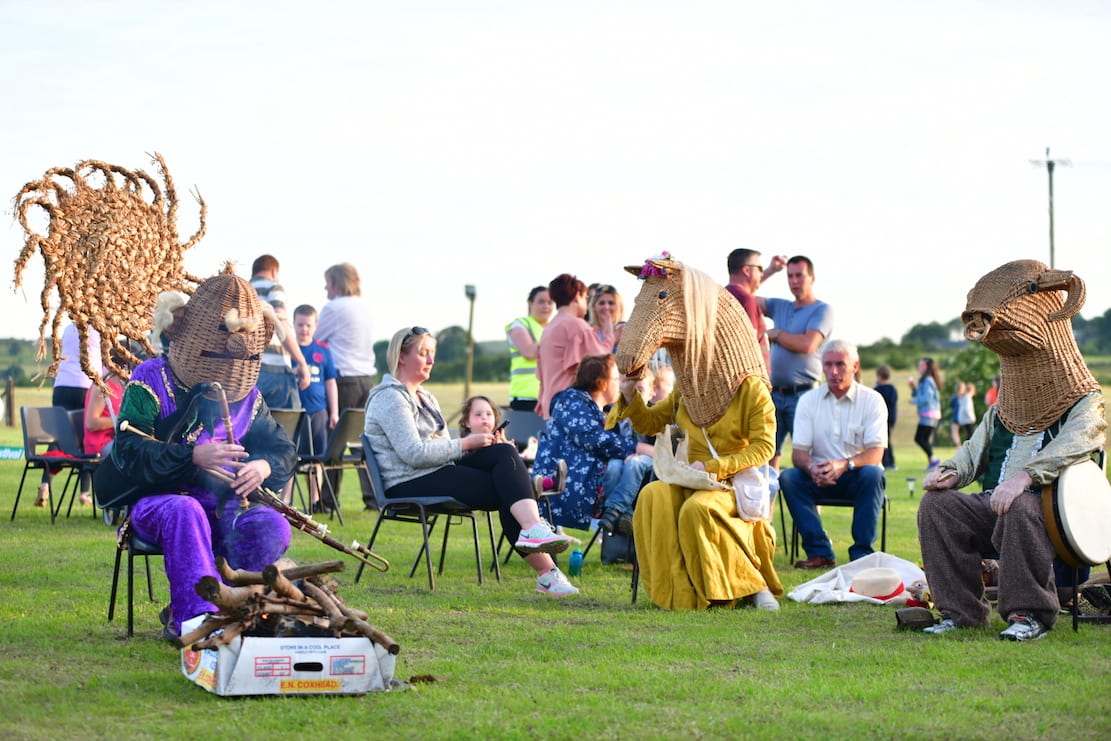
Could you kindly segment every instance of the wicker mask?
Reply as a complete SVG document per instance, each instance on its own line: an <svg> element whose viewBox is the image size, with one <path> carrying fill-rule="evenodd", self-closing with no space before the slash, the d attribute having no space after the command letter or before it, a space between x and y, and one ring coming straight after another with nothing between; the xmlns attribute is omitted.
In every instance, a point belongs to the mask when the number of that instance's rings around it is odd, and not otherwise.
<svg viewBox="0 0 1111 741"><path fill-rule="evenodd" d="M261 354L268 344L274 329L272 322L264 316L257 293L248 282L234 275L223 274L208 279L201 284L186 304L175 311L177 315L167 332L170 338L169 362L177 378L188 387L204 382L217 381L224 387L230 401L240 401L256 385L259 375Z"/></svg>
<svg viewBox="0 0 1111 741"><path fill-rule="evenodd" d="M1085 290L1083 281L1070 271L1053 270L1035 260L1021 260L1004 264L981 278L969 293L962 319L967 339L980 342L1000 357L1000 386L997 409L1004 425L1016 434L1045 430L1060 418L1080 397L1101 388L1085 364L1074 337L1070 320L1084 304Z"/></svg>

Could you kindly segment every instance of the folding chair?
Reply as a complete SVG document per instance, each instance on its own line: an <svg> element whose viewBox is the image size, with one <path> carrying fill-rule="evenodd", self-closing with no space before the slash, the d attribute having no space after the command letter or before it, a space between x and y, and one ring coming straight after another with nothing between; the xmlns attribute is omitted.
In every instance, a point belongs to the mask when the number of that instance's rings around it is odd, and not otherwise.
<svg viewBox="0 0 1111 741"><path fill-rule="evenodd" d="M505 431L505 438L516 442L519 453L526 449L530 437L539 438L546 425L545 420L536 412L517 410L503 407L503 413L509 423Z"/></svg>
<svg viewBox="0 0 1111 741"><path fill-rule="evenodd" d="M309 430L310 417L303 409L272 409L271 414L274 419L283 429L295 446L298 453L298 462L292 478L293 485L300 499L302 511L311 515L311 505L297 476L303 473L306 477L306 486L308 482L308 476L313 475L311 466L303 462L303 455L312 456L314 452L312 436ZM302 448L307 448L307 453L302 453Z"/></svg>
<svg viewBox="0 0 1111 741"><path fill-rule="evenodd" d="M439 518L444 515L445 522L437 574L442 575L446 553L447 542L453 517L467 518L471 520L478 583L483 584L483 573L480 542L476 514L465 504L449 496L394 498L387 498L380 471L369 440L362 434L361 438L362 452L378 509L378 519L366 548L372 550L382 524L387 520L420 524L422 531L423 541L409 574L410 578L414 576L423 556L427 571L430 591L435 588L431 559L430 537ZM493 556L497 581L501 581L501 573L494 541L491 511L485 511L490 545ZM355 579L357 584L365 566L361 563Z"/></svg>
<svg viewBox="0 0 1111 741"><path fill-rule="evenodd" d="M20 411L23 431L25 463L10 520L14 520L25 481L29 470L43 470L45 483L51 484L55 474L54 469L68 469L68 476L56 508L54 502L53 487L50 487L48 505L53 525L64 501L65 492L75 475L79 475L82 469L95 460L83 456L74 434L72 423L66 410L61 407L21 407Z"/></svg>
<svg viewBox="0 0 1111 741"><path fill-rule="evenodd" d="M340 507L339 492L334 486L327 472L354 469L365 475L367 464L360 449L360 438L365 426L365 414L364 410L350 408L341 410L339 420L329 436L325 450L309 455L303 455L300 460L302 465L317 465L324 471L324 488L328 493L327 498L322 491L321 500L325 507L331 505L333 513L339 518L340 524L344 524Z"/></svg>
<svg viewBox="0 0 1111 741"><path fill-rule="evenodd" d="M132 532L128 522L121 529L117 545L108 612L108 622L112 622L114 618L122 556L127 553L128 604L127 619L127 637L133 637L134 585L134 561L136 557L144 557L149 601L155 601L154 597L149 557L154 556L164 556L159 546L141 539Z"/></svg>
<svg viewBox="0 0 1111 741"><path fill-rule="evenodd" d="M801 551L800 541L801 537L796 524L792 521L790 537L790 551L788 555L788 561L793 564ZM890 500L885 492L881 509L881 551L886 553L887 522L890 505ZM819 503L819 506L842 507L854 508L856 502L852 499L825 499ZM783 512L787 509L785 497L780 503L781 523L786 534L785 516ZM882 487L886 490L886 477L882 477ZM780 495L783 493L783 482L780 478ZM787 545L785 541L784 546L786 551Z"/></svg>
<svg viewBox="0 0 1111 741"><path fill-rule="evenodd" d="M84 450L85 414L84 409L67 410L67 412L76 441L78 453L88 461L77 474L78 485L69 491L69 504L67 508L67 518L71 516L75 500L82 489L82 485L87 484L89 492L93 496L93 474L95 466L99 465L100 455L87 455ZM68 485L74 477L73 471L67 478L66 485L63 489L62 498L64 500ZM97 515L94 495L93 497L91 516L95 519ZM62 504L60 500L59 511Z"/></svg>

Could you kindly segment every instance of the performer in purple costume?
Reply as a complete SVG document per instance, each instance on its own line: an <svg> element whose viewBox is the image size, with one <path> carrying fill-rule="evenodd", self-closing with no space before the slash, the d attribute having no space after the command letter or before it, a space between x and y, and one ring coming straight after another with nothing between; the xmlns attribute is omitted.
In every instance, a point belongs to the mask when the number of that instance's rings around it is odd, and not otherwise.
<svg viewBox="0 0 1111 741"><path fill-rule="evenodd" d="M145 361L136 368L126 388L120 410L120 430L111 454L126 478L149 492L130 507L130 526L137 537L162 546L171 595L171 614L164 633L168 639L178 636L182 622L217 608L197 595L194 587L203 576L218 577L214 559L222 555L232 568L259 571L282 556L289 545L291 528L281 514L265 506L246 506L246 496L261 486L278 491L290 477L297 460L294 446L274 420L256 388L260 354L274 328L249 284L233 275L219 275L202 283L188 303L174 311L172 324L162 329L171 342L168 357ZM215 381L224 389L229 403L231 430L230 441L218 402L201 393ZM231 485L223 483L205 470L221 469L235 478Z"/></svg>

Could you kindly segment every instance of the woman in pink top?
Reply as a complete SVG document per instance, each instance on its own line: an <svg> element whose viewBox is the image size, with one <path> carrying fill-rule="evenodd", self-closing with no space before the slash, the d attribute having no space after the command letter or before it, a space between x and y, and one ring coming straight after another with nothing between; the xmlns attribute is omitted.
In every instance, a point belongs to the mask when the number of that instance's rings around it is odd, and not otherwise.
<svg viewBox="0 0 1111 741"><path fill-rule="evenodd" d="M548 291L557 308L555 316L548 324L541 339L537 359L537 375L540 380L540 395L536 411L547 420L550 416L549 407L553 395L573 385L580 360L587 355L612 353L613 348L598 338L593 329L584 319L587 308L587 286L574 276L565 273L558 276L549 284Z"/></svg>

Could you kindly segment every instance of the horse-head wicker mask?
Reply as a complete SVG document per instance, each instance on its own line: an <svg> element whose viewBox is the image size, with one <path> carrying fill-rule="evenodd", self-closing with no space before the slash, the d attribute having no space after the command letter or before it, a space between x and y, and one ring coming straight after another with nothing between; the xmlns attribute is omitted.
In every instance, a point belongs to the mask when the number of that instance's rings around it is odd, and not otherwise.
<svg viewBox="0 0 1111 741"><path fill-rule="evenodd" d="M1078 399L1101 388L1084 362L1072 332L1071 319L1085 302L1084 282L1071 271L1054 270L1035 260L1020 260L1004 264L982 277L968 294L962 318L966 338L981 343L1000 357L1000 384L997 405L999 417L1008 430L1018 434L1045 430L1062 416Z"/></svg>
<svg viewBox="0 0 1111 741"><path fill-rule="evenodd" d="M273 321L265 315L256 291L246 280L230 274L222 274L210 278L201 283L185 305L176 309L173 323L166 331L170 340L169 359L172 370L181 382L190 387L202 382L218 381L224 388L230 401L237 401L245 397L258 380L262 352L267 346L274 331Z"/></svg>
<svg viewBox="0 0 1111 741"><path fill-rule="evenodd" d="M724 414L745 376L755 375L767 382L767 372L752 324L736 299L708 275L673 260L667 255L625 269L644 281L617 349L617 366L622 373L634 377L642 375L653 353L661 347L667 348L675 372L676 382L692 420L702 426L710 425Z"/></svg>

